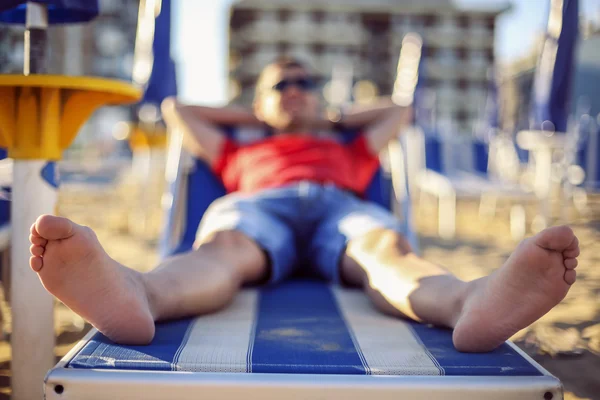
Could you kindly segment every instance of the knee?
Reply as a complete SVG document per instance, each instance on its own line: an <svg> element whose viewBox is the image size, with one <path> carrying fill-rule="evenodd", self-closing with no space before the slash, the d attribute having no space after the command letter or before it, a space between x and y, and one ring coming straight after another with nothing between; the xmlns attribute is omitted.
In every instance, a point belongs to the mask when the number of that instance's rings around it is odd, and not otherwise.
<svg viewBox="0 0 600 400"><path fill-rule="evenodd" d="M219 248L224 248L231 249L233 248L243 250L247 247L250 241L243 233L233 230L223 231L215 232L205 237L199 245L204 247Z"/></svg>
<svg viewBox="0 0 600 400"><path fill-rule="evenodd" d="M260 247L251 239L239 231L231 230L216 232L206 237L202 242L197 245L196 252L202 256L211 256L223 262L223 264L231 266L235 275L239 275L243 281L251 280L256 275L261 273L267 263L266 256Z"/></svg>
<svg viewBox="0 0 600 400"><path fill-rule="evenodd" d="M263 252L257 243L242 232L231 230L226 231L221 231L210 234L195 246L197 250L203 249L218 253L222 256L238 260L245 260L254 261L263 257Z"/></svg>
<svg viewBox="0 0 600 400"><path fill-rule="evenodd" d="M368 254L373 257L381 256L385 256L391 253L398 253L404 255L411 253L412 249L405 237L401 234L395 231L387 229L379 229L370 232L360 237L351 240L348 244L347 253L351 255L353 254L364 253Z"/></svg>

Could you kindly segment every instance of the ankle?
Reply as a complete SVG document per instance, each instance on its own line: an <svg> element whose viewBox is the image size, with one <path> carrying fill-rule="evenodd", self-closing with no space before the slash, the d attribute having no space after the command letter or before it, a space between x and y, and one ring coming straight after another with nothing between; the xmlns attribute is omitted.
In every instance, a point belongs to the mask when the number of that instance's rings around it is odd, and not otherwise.
<svg viewBox="0 0 600 400"><path fill-rule="evenodd" d="M481 287L484 282L484 278L478 278L468 282L460 281L463 283L457 287L456 298L453 304L452 321L451 327L455 328L458 321L471 306L471 299L474 298L476 293L482 289Z"/></svg>
<svg viewBox="0 0 600 400"><path fill-rule="evenodd" d="M416 320L423 322L451 328L455 327L462 314L469 297L471 282L465 282L450 274L443 274L420 279L420 286L415 289L409 296L412 309L417 317Z"/></svg>
<svg viewBox="0 0 600 400"><path fill-rule="evenodd" d="M136 273L138 282L142 292L145 297L151 315L154 321L160 320L162 313L160 306L160 295L161 297L160 287L156 283L153 277L151 272L143 273L138 272L134 271Z"/></svg>
<svg viewBox="0 0 600 400"><path fill-rule="evenodd" d="M448 326L452 328L455 328L459 320L464 313L467 306L468 308L469 299L475 291L477 285L475 284L476 280L467 282L457 279L458 282L455 282L452 286L453 295L451 297L451 301L449 305L450 309L449 315Z"/></svg>

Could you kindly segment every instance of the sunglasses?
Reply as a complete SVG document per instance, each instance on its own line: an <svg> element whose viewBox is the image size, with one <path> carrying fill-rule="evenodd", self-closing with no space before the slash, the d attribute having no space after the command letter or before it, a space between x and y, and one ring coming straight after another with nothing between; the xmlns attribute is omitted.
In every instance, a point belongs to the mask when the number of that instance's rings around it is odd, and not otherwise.
<svg viewBox="0 0 600 400"><path fill-rule="evenodd" d="M295 79L285 79L280 81L271 88L278 92L282 92L291 86L295 86L303 91L309 91L314 90L316 86L314 82L309 78L299 78Z"/></svg>

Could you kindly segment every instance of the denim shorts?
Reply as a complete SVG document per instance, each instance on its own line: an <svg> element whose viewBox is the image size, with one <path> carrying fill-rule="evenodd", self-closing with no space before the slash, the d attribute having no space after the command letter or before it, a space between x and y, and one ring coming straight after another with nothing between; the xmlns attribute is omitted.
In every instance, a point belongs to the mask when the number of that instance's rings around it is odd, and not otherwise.
<svg viewBox="0 0 600 400"><path fill-rule="evenodd" d="M270 283L278 283L285 279L301 267L310 269L310 272L330 282L340 283L339 265L341 257L349 241L362 236L375 229L388 229L403 233L402 226L390 211L374 203L362 200L350 193L328 184L323 185L305 181L279 188L263 190L254 194L245 194L233 193L216 200L206 212L201 222L196 239L201 240L218 231L235 230L241 232L256 242L269 255L271 268Z"/></svg>

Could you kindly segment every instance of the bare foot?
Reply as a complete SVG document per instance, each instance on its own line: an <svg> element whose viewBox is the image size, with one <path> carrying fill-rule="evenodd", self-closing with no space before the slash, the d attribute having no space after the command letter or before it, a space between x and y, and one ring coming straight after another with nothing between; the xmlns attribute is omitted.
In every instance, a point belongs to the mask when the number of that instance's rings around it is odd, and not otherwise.
<svg viewBox="0 0 600 400"><path fill-rule="evenodd" d="M91 229L76 224L65 218L45 215L39 217L31 229L30 240L32 244L30 266L37 273L45 288L56 297L113 341L125 344L148 344L154 336L154 322L150 309L145 289L139 273L121 265L109 257L102 247Z"/></svg>
<svg viewBox="0 0 600 400"><path fill-rule="evenodd" d="M454 346L460 351L471 352L484 352L493 350L518 331L530 325L549 311L563 299L576 279L577 258L580 252L578 240L569 227L562 226L547 229L533 237L523 241L502 267L487 277L471 282L462 312L456 324L453 335Z"/></svg>

